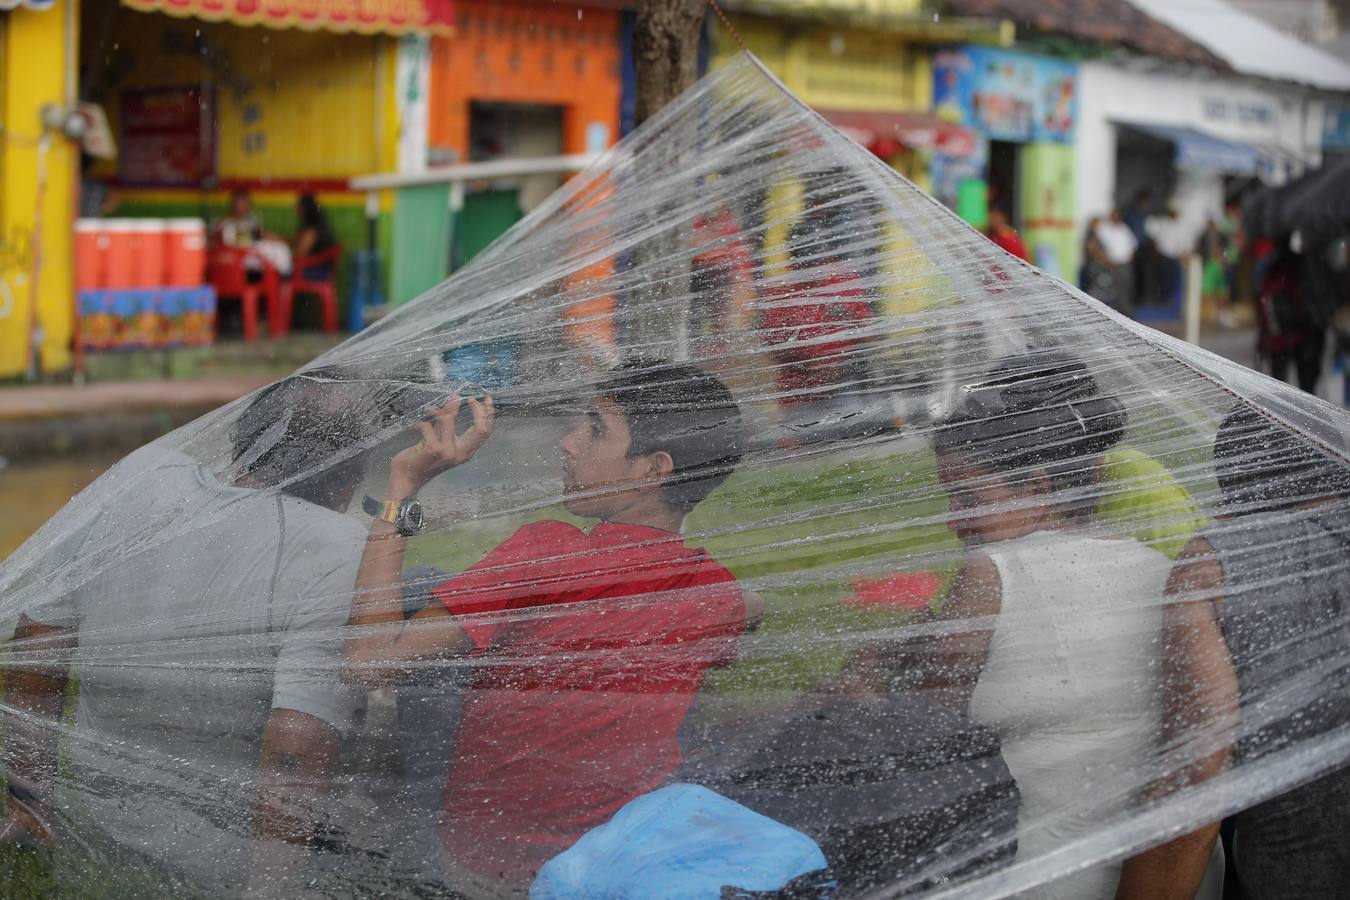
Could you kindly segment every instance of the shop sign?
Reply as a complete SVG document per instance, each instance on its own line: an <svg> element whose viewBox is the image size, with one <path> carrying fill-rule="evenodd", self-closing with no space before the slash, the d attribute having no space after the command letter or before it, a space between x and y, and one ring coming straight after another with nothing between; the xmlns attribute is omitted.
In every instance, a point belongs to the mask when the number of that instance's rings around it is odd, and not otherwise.
<svg viewBox="0 0 1350 900"><path fill-rule="evenodd" d="M1023 142L1072 142L1077 108L1076 65L1070 62L987 47L969 46L939 53L934 60L934 105L938 116L973 128L996 140Z"/></svg>
<svg viewBox="0 0 1350 900"><path fill-rule="evenodd" d="M1208 96L1201 99L1203 117L1208 121L1239 124L1248 127L1268 129L1274 128L1278 124L1279 114L1272 105L1248 99L1237 99L1221 96Z"/></svg>
<svg viewBox="0 0 1350 900"><path fill-rule="evenodd" d="M402 34L412 32L453 33L452 0L121 0L125 6L142 11L228 22L239 25L261 25L270 27L345 32Z"/></svg>
<svg viewBox="0 0 1350 900"><path fill-rule="evenodd" d="M195 186L215 173L214 137L212 92L194 86L127 90L122 94L121 107L122 151L121 158L121 179L128 184L166 186Z"/></svg>
<svg viewBox="0 0 1350 900"><path fill-rule="evenodd" d="M1322 146L1326 149L1339 150L1350 150L1350 105L1328 103L1325 108Z"/></svg>

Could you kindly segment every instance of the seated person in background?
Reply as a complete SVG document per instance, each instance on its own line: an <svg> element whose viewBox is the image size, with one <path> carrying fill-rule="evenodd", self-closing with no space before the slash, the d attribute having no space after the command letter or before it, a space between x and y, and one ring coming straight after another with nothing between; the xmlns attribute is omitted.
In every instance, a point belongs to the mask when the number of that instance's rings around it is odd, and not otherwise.
<svg viewBox="0 0 1350 900"><path fill-rule="evenodd" d="M363 528L342 513L365 472L364 441L378 428L379 414L370 398L340 382L294 376L261 391L232 426L232 470L220 477L178 450L154 444L137 451L117 466L113 490L123 491L61 551L72 562L49 597L27 605L19 621L6 686L6 705L29 713L9 735L9 813L0 827L3 842L45 843L61 836L52 826L60 720L72 663L79 666L77 716L68 746L79 794L75 806L111 843L183 874L208 895L251 887L288 896L303 882L305 855L340 747L361 698L340 680L341 644L335 632L345 620L364 539ZM343 448L357 451L334 463Z"/></svg>
<svg viewBox="0 0 1350 900"><path fill-rule="evenodd" d="M320 255L338 244L331 224L312 192L299 195L296 207L298 227L291 244L292 253L297 266L304 266L299 275L306 280L323 281L332 277L334 265L331 261L312 266L305 266L305 257Z"/></svg>
<svg viewBox="0 0 1350 900"><path fill-rule="evenodd" d="M248 247L264 238L264 230L262 224L253 211L251 196L246 189L238 188L230 193L228 214L216 223L213 230L213 238L217 243L232 247Z"/></svg>
<svg viewBox="0 0 1350 900"><path fill-rule="evenodd" d="M1263 756L1289 749L1293 742L1342 729L1350 722L1350 697L1342 660L1350 633L1350 465L1325 453L1243 402L1222 422L1214 442L1215 474L1223 496L1224 514L1187 544L1169 580L1165 625L1164 735L1170 742L1218 745L1214 753L1197 761L1171 789L1204 780L1233 765L1254 764ZM1243 896L1256 900L1329 896L1350 884L1350 768L1343 767L1234 816L1233 863ZM1179 859L1194 869L1208 859L1219 825L1215 823L1131 859L1125 873L1139 880L1142 895L1171 878Z"/></svg>
<svg viewBox="0 0 1350 900"><path fill-rule="evenodd" d="M881 649L879 662L905 687L932 693L1000 733L1003 755L1022 792L1018 857L1047 853L1090 829L1132 792L1131 775L1154 750L1157 645L1161 615L1158 604L1171 565L1165 556L1133 540L1112 537L1094 528L1094 500L1089 494L1101 456L1121 439L1127 418L1116 398L1100 396L1095 381L1082 363L1067 354L1046 352L1003 362L984 383L970 386L964 399L934 435L940 477L949 495L952 528L971 551L935 619L951 623L948 632ZM1037 896L1090 900L1115 896L1120 869L1119 863L1094 867L1037 889ZM1102 808L1081 812L1085 797L1098 797Z"/></svg>
<svg viewBox="0 0 1350 900"><path fill-rule="evenodd" d="M526 525L474 566L435 589L436 601L403 624L399 583L412 498L431 477L468 461L493 431L493 401L469 401L474 425L456 435L457 396L417 427L422 441L392 459L384 496L386 515L373 523L348 621L363 632L346 640L348 678L368 685L392 682L456 656L476 656L473 683L464 700L441 820L443 863L450 886L471 896L523 895L539 867L639 795L659 787L680 762L678 730L709 668L732 660L746 620L746 605L732 575L703 550L686 547L679 531L686 515L728 476L740 459L740 412L732 395L717 378L690 366L636 361L617 368L595 390L583 419L560 443L565 503L570 513L598 521L589 532L556 520Z"/></svg>

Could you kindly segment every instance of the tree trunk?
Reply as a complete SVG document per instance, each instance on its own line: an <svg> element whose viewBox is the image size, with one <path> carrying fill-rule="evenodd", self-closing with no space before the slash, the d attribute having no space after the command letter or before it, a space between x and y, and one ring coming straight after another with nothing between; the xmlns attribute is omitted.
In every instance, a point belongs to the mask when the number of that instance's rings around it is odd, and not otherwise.
<svg viewBox="0 0 1350 900"><path fill-rule="evenodd" d="M635 125L640 125L695 82L697 78L699 41L707 8L707 0L640 0L633 38L633 50L636 79Z"/></svg>

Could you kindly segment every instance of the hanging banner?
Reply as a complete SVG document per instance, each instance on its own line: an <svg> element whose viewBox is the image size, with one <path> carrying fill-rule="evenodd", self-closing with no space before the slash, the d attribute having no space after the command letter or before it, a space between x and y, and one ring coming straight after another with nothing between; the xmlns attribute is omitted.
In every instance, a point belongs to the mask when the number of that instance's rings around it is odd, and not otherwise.
<svg viewBox="0 0 1350 900"><path fill-rule="evenodd" d="M202 91L197 85L130 90L123 92L120 117L122 136L121 177L124 183L141 186L194 186L215 175L214 129L209 126L214 116L214 91Z"/></svg>
<svg viewBox="0 0 1350 900"><path fill-rule="evenodd" d="M239 25L261 25L269 27L344 32L399 34L421 32L449 35L454 31L451 0L121 0L125 6L144 12L162 12L181 17L192 17L213 21L224 21Z"/></svg>

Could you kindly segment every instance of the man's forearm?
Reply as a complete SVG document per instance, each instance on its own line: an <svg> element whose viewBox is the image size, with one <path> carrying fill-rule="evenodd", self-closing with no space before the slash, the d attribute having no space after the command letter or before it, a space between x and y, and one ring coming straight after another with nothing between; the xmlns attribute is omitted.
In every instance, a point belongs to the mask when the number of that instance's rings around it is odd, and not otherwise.
<svg viewBox="0 0 1350 900"><path fill-rule="evenodd" d="M340 752L340 737L333 727L311 715L287 709L275 709L263 733L257 776L257 792L252 823L254 840L250 893L292 897L294 886L304 880L307 847L314 835L319 816Z"/></svg>
<svg viewBox="0 0 1350 900"><path fill-rule="evenodd" d="M375 521L372 526L359 569L348 625L352 635L344 642L345 680L367 686L387 684L404 677L415 664L454 656L469 651L472 645L462 628L438 605L425 610L406 624L403 610L402 571L406 538L390 523ZM413 496L415 491L392 481L385 499L403 499Z"/></svg>
<svg viewBox="0 0 1350 900"><path fill-rule="evenodd" d="M63 629L38 624L24 618L17 626L11 652L16 658L6 675L6 699L9 706L19 711L9 727L9 774L16 787L41 792L49 788L56 769L58 735L69 671L65 655L75 645L72 636ZM48 661L40 658L53 655L58 659Z"/></svg>
<svg viewBox="0 0 1350 900"><path fill-rule="evenodd" d="M391 524L377 519L372 525L359 568L348 623L354 635L345 641L344 651L349 671L359 683L369 680L361 674L371 667L394 657L394 648L404 620L402 601L402 572L406 538Z"/></svg>

